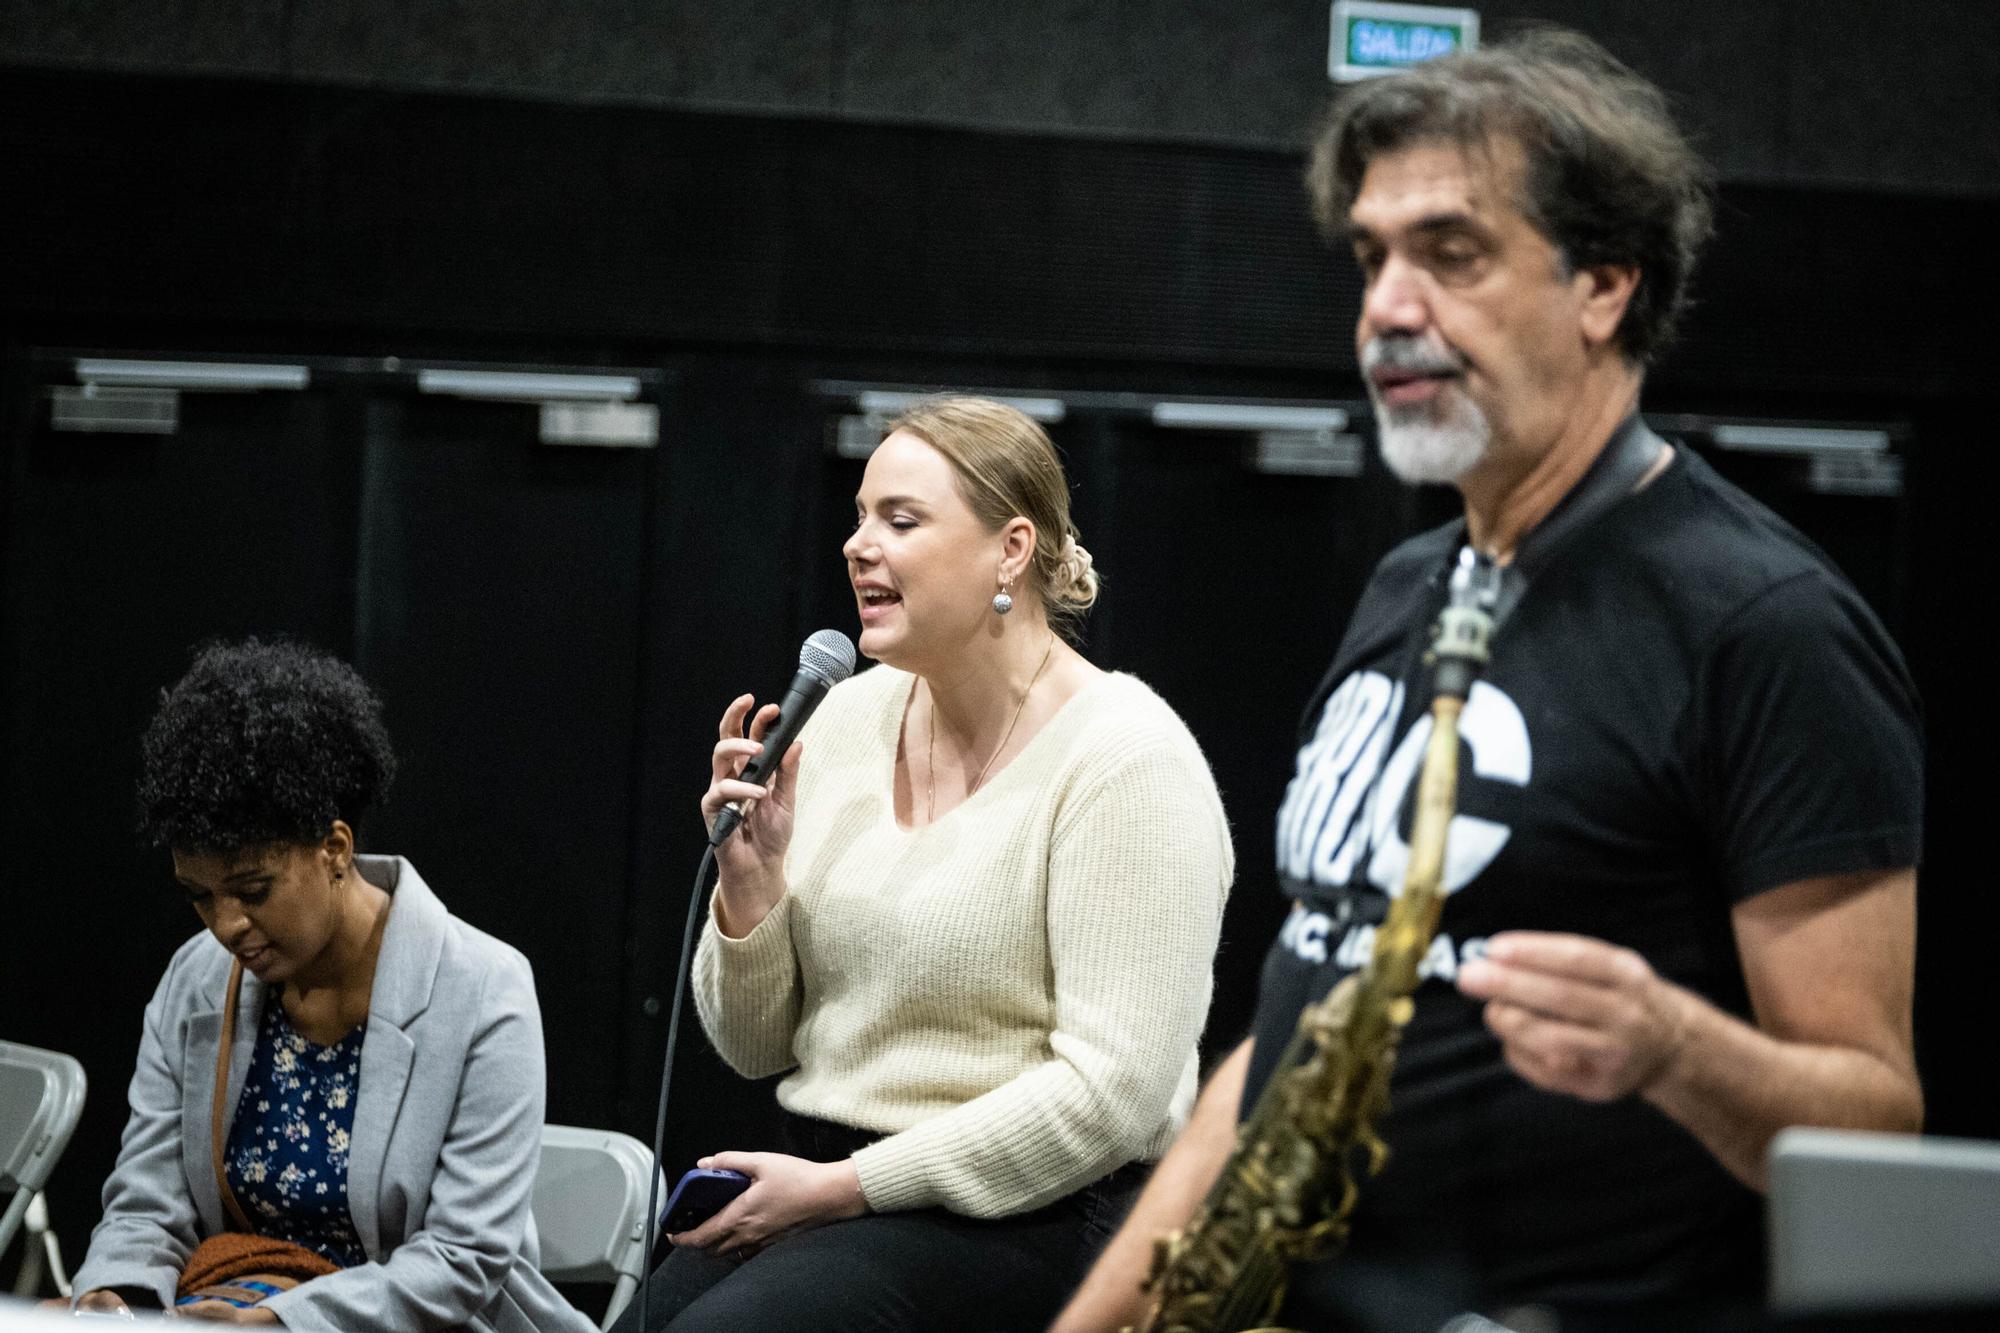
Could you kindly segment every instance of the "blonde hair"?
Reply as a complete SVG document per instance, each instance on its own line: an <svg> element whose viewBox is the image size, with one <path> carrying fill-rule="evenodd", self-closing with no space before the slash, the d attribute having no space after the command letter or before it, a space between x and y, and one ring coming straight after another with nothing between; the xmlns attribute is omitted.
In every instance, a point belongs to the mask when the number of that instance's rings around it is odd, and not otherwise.
<svg viewBox="0 0 2000 1333"><path fill-rule="evenodd" d="M927 398L892 420L885 435L903 429L931 444L952 466L968 506L989 531L997 531L1016 515L1031 520L1036 530L1035 548L1023 580L1036 593L1052 627L1074 642L1084 614L1096 600L1101 580L1071 521L1067 481L1054 446L1039 424L1018 409L988 398L956 395Z"/></svg>

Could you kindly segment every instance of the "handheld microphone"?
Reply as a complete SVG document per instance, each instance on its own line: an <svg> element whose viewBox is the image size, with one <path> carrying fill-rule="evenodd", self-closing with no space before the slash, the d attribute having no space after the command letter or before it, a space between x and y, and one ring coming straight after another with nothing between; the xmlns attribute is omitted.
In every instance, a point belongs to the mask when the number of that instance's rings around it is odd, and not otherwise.
<svg viewBox="0 0 2000 1333"><path fill-rule="evenodd" d="M816 632L801 645L798 670L779 704L779 714L763 737L763 749L751 759L739 776L742 781L762 785L770 777L829 688L852 675L857 654L853 644L842 632L829 629ZM717 815L709 834L709 846L719 847L741 823L744 814L739 802L730 802Z"/></svg>

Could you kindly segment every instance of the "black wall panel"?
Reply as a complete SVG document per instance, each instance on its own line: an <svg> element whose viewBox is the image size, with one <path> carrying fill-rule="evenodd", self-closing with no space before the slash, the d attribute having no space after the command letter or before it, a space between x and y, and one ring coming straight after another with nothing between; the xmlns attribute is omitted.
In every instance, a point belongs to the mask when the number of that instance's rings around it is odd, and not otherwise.
<svg viewBox="0 0 2000 1333"><path fill-rule="evenodd" d="M274 74L285 68L288 0L212 0L177 4L168 12L143 0L0 0L0 48L11 62L90 68L177 70L192 73Z"/></svg>
<svg viewBox="0 0 2000 1333"><path fill-rule="evenodd" d="M1297 159L1288 154L985 136L955 131L771 121L278 87L27 74L0 84L0 152L24 180L21 242L0 256L0 274L17 310L58 326L117 311L120 329L160 327L177 343L216 329L284 338L344 336L343 352L450 333L536 349L667 343L1197 365L1347 375L1358 289L1350 263L1325 251L1304 215ZM2000 203L1740 187L1723 192L1718 243L1700 276L1686 345L1659 369L1662 391L1814 396L1800 414L1822 416L1860 395L1977 392L1995 316L1969 293L2000 290L2000 258L1987 243Z"/></svg>
<svg viewBox="0 0 2000 1333"><path fill-rule="evenodd" d="M740 692L768 701L780 695L794 673L803 636L829 622L815 622L802 587L827 558L806 517L820 457L801 442L813 440L811 406L794 367L746 359L718 358L676 364L680 377L659 474L663 500L651 532L644 611L649 630L641 683L645 717L637 791L623 976L627 1002L618 1016L625 1029L616 1105L606 1108L605 1121L650 1141L673 994L673 974L705 840L698 807L723 710ZM748 1088L725 1067L701 1033L689 999L682 1022L664 1161L690 1165L696 1156L733 1147L776 1148L777 1111L769 1089ZM830 622L851 631L852 617Z"/></svg>
<svg viewBox="0 0 2000 1333"><path fill-rule="evenodd" d="M798 118L938 125L985 131L1134 142L1174 141L1288 152L1300 144L1328 94L1329 4L1285 0L1017 0L1004 6L961 0L764 0L646 5L623 0L557 0L484 6L444 0L350 0L337 6L288 0L195 0L166 9L124 0L0 0L0 64L201 75L237 74L308 83L519 96L560 103L617 103ZM1580 28L1670 92L1728 180L1956 193L2000 191L2000 107L1990 95L1990 55L2000 37L2000 10L1982 0L1769 0L1752 5L1726 0L1487 0L1477 6L1488 42L1525 20Z"/></svg>
<svg viewBox="0 0 2000 1333"><path fill-rule="evenodd" d="M1923 694L1926 716L1926 841L1919 896L1918 1039L1928 1101L1928 1128L1940 1133L2000 1139L2000 1115L1983 1051L2000 1015L1991 980L1993 943L2000 935L2000 906L1989 891L1993 755L2000 744L1991 671L1982 650L1991 589L2000 587L2000 551L1990 539L1992 498L2000 484L2000 461L1993 452L1992 408L1984 401L1969 398L1926 402L1913 418L1921 445L1912 451L1907 536L1907 614L1902 642Z"/></svg>
<svg viewBox="0 0 2000 1333"><path fill-rule="evenodd" d="M621 1032L608 1020L622 1005L617 959L623 947L634 774L642 734L638 688L650 456L642 451L541 446L533 407L417 399L373 403L364 453L354 661L392 706L387 720L405 745L399 791L367 838L373 848L407 854L456 914L526 950L535 966L549 1041L550 1120L592 1123L615 1096Z"/></svg>

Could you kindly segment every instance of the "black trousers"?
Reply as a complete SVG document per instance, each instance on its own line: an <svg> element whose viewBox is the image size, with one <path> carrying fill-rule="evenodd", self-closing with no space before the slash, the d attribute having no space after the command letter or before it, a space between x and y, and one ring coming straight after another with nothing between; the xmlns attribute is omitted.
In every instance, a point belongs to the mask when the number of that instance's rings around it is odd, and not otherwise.
<svg viewBox="0 0 2000 1333"><path fill-rule="evenodd" d="M648 1277L648 1328L640 1329L640 1301L635 1297L612 1333L698 1333L705 1330L769 1333L914 1333L921 1330L950 1330L954 1333L1025 1333L1046 1328L1130 1208L1150 1168L1134 1163L1071 1195L1031 1212L998 1219L973 1219L936 1208L869 1215L820 1227L783 1239L741 1263L691 1249L674 1251ZM851 1128L802 1117L787 1117L788 1151L814 1161L840 1161L878 1136Z"/></svg>

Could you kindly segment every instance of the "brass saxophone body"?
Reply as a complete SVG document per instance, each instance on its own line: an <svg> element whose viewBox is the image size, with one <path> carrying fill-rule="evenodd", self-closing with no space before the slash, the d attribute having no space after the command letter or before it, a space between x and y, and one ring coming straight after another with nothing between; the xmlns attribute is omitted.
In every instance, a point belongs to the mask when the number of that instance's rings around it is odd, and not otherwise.
<svg viewBox="0 0 2000 1333"><path fill-rule="evenodd" d="M1378 1173L1389 1154L1375 1127L1386 1110L1397 1045L1413 1010L1412 996L1444 903L1442 878L1448 828L1455 812L1460 712L1488 653L1498 572L1466 548L1451 579L1451 598L1435 630L1432 728L1421 769L1405 879L1375 937L1370 961L1305 1010L1219 1178L1188 1227L1158 1240L1147 1288L1154 1298L1148 1333L1229 1333L1266 1326L1283 1302L1291 1264L1327 1255L1345 1241L1362 1174Z"/></svg>

